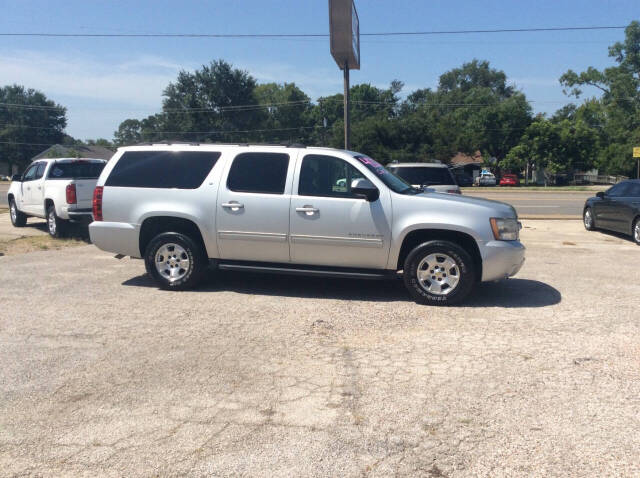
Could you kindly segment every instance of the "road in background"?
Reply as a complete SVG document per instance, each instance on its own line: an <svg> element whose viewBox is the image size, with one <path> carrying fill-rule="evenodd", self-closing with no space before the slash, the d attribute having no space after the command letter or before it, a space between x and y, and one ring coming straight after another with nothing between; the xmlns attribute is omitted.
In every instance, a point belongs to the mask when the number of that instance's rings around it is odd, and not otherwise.
<svg viewBox="0 0 640 478"><path fill-rule="evenodd" d="M538 191L511 189L477 190L466 187L463 191L463 195L478 197L509 203L515 207L519 215L524 217L569 216L581 217L584 205L586 199L595 195L595 191ZM607 186L603 186L601 190L605 190Z"/></svg>

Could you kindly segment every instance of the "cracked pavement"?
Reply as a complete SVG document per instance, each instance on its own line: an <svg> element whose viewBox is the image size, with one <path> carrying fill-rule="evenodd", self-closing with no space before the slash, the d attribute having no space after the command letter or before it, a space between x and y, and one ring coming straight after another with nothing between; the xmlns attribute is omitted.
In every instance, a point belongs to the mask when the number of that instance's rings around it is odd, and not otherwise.
<svg viewBox="0 0 640 478"><path fill-rule="evenodd" d="M514 280L482 285L465 306L448 308L421 307L410 301L401 282L371 282L212 272L202 288L187 293L156 290L139 260L117 260L91 246L0 257L0 475L5 476L491 476L637 476L640 472L640 248L620 236L584 231L579 221L526 221L522 236L528 261Z"/></svg>

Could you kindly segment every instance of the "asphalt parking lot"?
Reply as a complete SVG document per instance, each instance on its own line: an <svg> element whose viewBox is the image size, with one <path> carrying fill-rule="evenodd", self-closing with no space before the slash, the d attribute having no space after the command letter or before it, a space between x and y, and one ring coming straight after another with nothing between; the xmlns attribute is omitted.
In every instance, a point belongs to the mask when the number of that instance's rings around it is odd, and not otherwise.
<svg viewBox="0 0 640 478"><path fill-rule="evenodd" d="M118 260L90 245L0 257L0 475L7 476L406 476L638 476L640 469L640 283L637 279L640 248L618 236L584 231L580 221L527 221L521 237L528 248L526 264L515 279L483 285L465 306L445 309L420 306L410 301L400 282L368 282L212 272L203 288L188 293L157 290L145 274L141 260Z"/></svg>

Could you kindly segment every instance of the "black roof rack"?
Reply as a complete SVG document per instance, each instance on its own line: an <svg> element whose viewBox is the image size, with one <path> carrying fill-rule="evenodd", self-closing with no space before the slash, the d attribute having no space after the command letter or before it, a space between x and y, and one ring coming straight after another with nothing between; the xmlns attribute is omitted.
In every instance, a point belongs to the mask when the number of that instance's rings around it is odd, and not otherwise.
<svg viewBox="0 0 640 478"><path fill-rule="evenodd" d="M214 143L190 142L166 140L143 142L126 146L148 146L160 144L161 145L188 145L192 146L205 145L218 145L241 146L277 146L291 148L306 148L306 145L299 143L284 142L278 143L250 143L246 142L242 143Z"/></svg>

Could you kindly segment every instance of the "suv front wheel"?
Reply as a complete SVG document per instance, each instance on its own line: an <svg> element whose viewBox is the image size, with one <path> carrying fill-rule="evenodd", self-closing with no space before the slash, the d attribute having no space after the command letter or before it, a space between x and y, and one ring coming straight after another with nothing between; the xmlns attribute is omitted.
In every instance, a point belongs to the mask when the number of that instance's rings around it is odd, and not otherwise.
<svg viewBox="0 0 640 478"><path fill-rule="evenodd" d="M470 256L462 247L449 241L433 240L422 244L414 248L407 257L404 264L403 279L407 289L416 302L428 305L451 305L462 301L472 290L475 280L474 264Z"/></svg>
<svg viewBox="0 0 640 478"><path fill-rule="evenodd" d="M159 285L162 289L177 290L193 289L199 282L206 268L206 255L201 247L195 241L185 234L173 232L167 232L160 234L153 238L146 249L145 258L145 265L147 271Z"/></svg>

